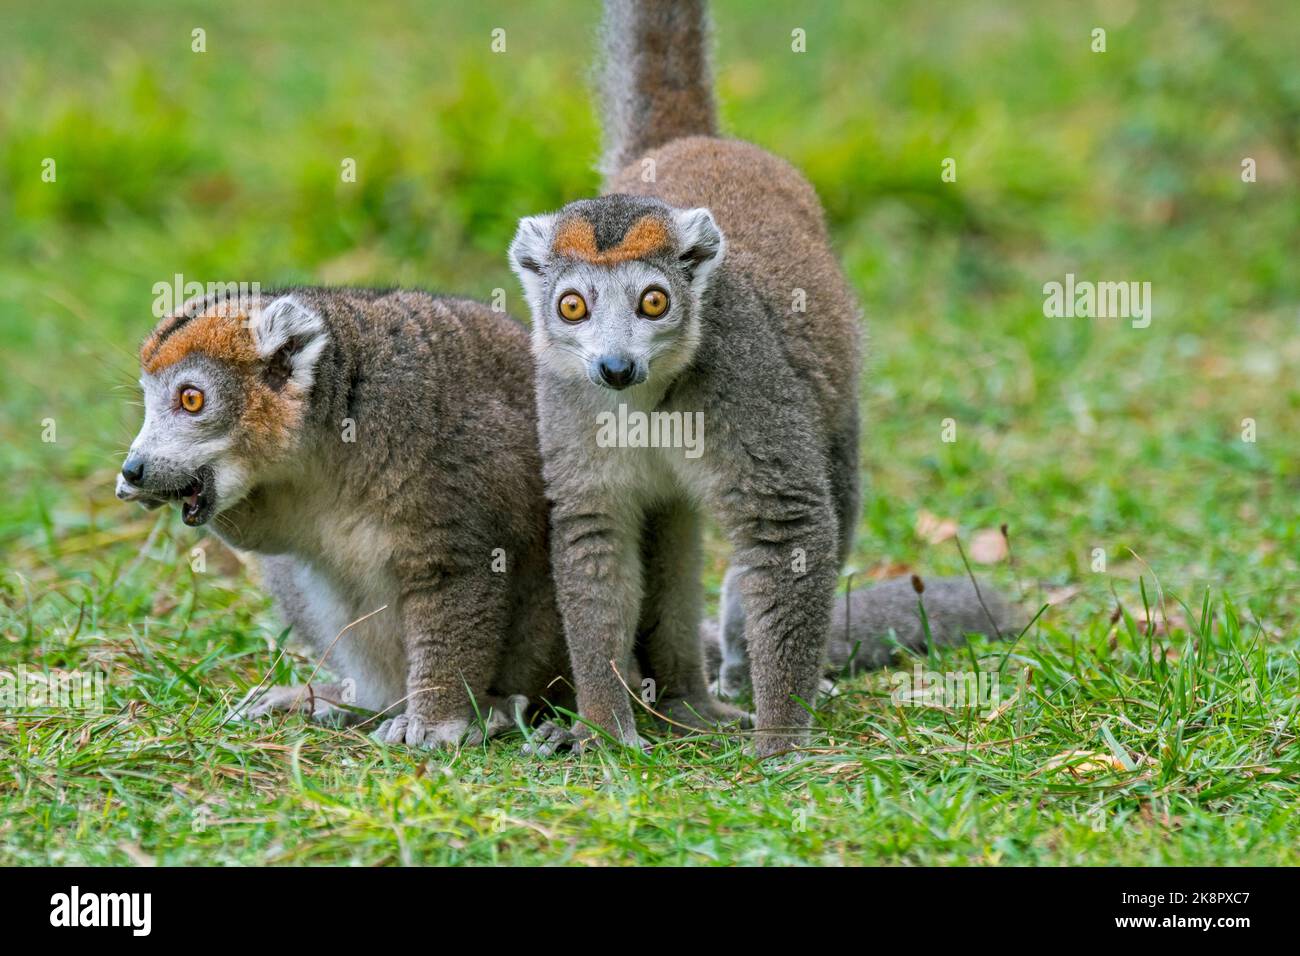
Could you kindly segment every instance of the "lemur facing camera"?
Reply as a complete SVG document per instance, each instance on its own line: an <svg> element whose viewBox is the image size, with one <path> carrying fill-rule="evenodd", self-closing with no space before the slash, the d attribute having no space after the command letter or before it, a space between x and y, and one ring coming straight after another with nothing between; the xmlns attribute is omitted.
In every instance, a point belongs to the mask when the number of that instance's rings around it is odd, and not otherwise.
<svg viewBox="0 0 1300 956"><path fill-rule="evenodd" d="M650 661L663 695L712 723L742 720L742 713L710 696L700 650L700 511L710 510L731 542L742 596L756 716L755 753L767 756L804 740L822 665L838 571L849 551L859 510L858 457L859 309L831 250L821 206L811 186L791 165L748 143L719 138L707 59L707 26L703 0L607 0L604 28L605 195L521 221L509 255L532 308L540 436L547 493L553 508L553 569L581 715L630 746L640 744L623 678L637 654ZM703 453L680 447L622 447L597 426L610 415L703 416ZM581 748L592 732L579 726L571 743Z"/></svg>
<svg viewBox="0 0 1300 956"><path fill-rule="evenodd" d="M260 554L264 581L296 635L306 638L328 669L352 684L256 689L235 711L249 717L292 708L319 720L350 720L356 708L387 713L377 736L389 744L452 745L511 727L524 698L562 700L568 666L549 572L547 510L542 489L527 334L518 323L480 303L419 292L305 288L261 295L244 304L197 299L162 321L141 349L145 418L118 478L118 497L153 505L176 501L188 526L210 525L230 545Z"/></svg>
<svg viewBox="0 0 1300 956"><path fill-rule="evenodd" d="M118 477L118 497L153 507L173 502L189 526L208 526L232 546L258 554L264 582L284 619L340 682L253 689L231 712L246 719L295 710L314 720L348 724L370 710L385 715L376 735L380 741L434 747L477 742L511 728L523 707L544 702L571 706L568 663L549 570L547 502L543 496L531 360L523 326L479 303L417 292L295 288L234 303L206 297L192 301L160 322L141 350L145 419ZM881 586L854 592L851 635L860 660L882 665L890 655L889 635L863 622L888 623L907 647L918 626L916 612ZM739 633L733 571L723 594L725 642L709 622L700 629L714 677L734 690ZM928 606L931 629L984 630L970 601L964 606ZM550 723L534 734L533 750L549 754L562 739ZM645 675L637 663L627 676L635 687ZM831 668L847 660L833 651L839 631L832 635Z"/></svg>
<svg viewBox="0 0 1300 956"><path fill-rule="evenodd" d="M654 709L689 729L747 716L709 696L703 656L722 669L723 690L740 690L750 651L759 719L770 751L806 722L792 695L810 700L821 672L834 583L857 514L856 310L828 250L816 198L795 171L752 146L686 134L713 130L700 4L616 3L610 9L613 165L620 168L653 146L659 182L641 183L636 165L613 176L613 187L654 196L611 196L524 223L512 252L537 316L531 356L524 327L480 303L415 291L295 288L234 301L201 296L160 321L140 351L145 418L118 477L118 497L152 507L174 503L188 526L206 526L235 548L254 552L283 618L341 684L254 688L231 715L257 717L284 710L340 723L377 710L381 742L443 747L478 741L510 728L526 703L570 704L570 656L582 712L629 743L637 740L625 688L651 676L660 692ZM594 442L596 414L623 403L650 410L703 410L709 429L704 449L603 449ZM861 646L856 661L886 662L891 639L915 645L916 609L886 586L855 591L844 637ZM737 546L723 601L725 642L700 617L697 501L712 505ZM984 630L969 600L929 607L931 629ZM538 438L547 451L545 477L555 495L554 554L572 653L566 649L552 576L552 529ZM552 723L532 739L535 753L548 753L573 739ZM791 311L786 295L803 292L809 311ZM837 651L831 634L830 666L849 660Z"/></svg>

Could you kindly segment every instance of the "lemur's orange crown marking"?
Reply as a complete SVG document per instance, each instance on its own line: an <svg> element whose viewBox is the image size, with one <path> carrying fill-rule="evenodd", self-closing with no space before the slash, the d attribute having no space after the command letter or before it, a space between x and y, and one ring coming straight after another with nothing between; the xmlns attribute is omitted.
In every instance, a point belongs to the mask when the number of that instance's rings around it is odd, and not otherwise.
<svg viewBox="0 0 1300 956"><path fill-rule="evenodd" d="M237 365L244 384L245 403L240 419L240 446L247 454L265 454L267 450L282 445L290 431L300 423L303 412L297 403L285 402L279 394L262 384L256 372L260 359L254 344L247 314L232 304L216 304L194 314L185 308L162 320L141 348L141 365L146 374L154 374L192 354L199 353Z"/></svg>
<svg viewBox="0 0 1300 956"><path fill-rule="evenodd" d="M552 250L556 254L568 256L597 265L610 265L641 258L667 251L670 244L670 233L662 219L648 213L630 227L618 245L602 250L597 249L593 224L587 218L577 217L566 220L557 228Z"/></svg>
<svg viewBox="0 0 1300 956"><path fill-rule="evenodd" d="M142 367L146 373L153 374L195 352L238 363L253 363L258 360L246 314L225 305L218 305L191 317L182 312L163 320L142 346L140 356Z"/></svg>

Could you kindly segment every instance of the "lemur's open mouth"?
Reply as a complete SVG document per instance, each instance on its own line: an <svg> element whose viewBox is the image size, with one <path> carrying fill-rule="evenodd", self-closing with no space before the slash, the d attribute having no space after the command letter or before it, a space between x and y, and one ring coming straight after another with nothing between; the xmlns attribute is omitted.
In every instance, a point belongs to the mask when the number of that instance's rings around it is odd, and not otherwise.
<svg viewBox="0 0 1300 956"><path fill-rule="evenodd" d="M205 465L199 469L193 481L173 493L171 497L180 502L182 519L185 524L193 527L201 525L209 519L214 509L213 492L213 472L210 466Z"/></svg>

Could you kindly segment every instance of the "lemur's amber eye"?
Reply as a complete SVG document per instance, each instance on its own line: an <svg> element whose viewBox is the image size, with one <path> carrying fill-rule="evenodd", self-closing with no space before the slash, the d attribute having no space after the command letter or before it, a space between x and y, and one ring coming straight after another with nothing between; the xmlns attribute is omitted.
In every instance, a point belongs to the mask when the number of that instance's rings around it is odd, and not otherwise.
<svg viewBox="0 0 1300 956"><path fill-rule="evenodd" d="M560 298L558 307L561 317L570 322L579 322L587 316L587 306L583 298L575 292L568 292Z"/></svg>
<svg viewBox="0 0 1300 956"><path fill-rule="evenodd" d="M192 387L186 387L180 391L180 404L187 412L196 413L200 411L204 404L204 393L199 389Z"/></svg>
<svg viewBox="0 0 1300 956"><path fill-rule="evenodd" d="M667 293L658 287L651 287L643 293L640 303L640 309L643 315L652 318L656 318L664 314L668 307L669 301Z"/></svg>

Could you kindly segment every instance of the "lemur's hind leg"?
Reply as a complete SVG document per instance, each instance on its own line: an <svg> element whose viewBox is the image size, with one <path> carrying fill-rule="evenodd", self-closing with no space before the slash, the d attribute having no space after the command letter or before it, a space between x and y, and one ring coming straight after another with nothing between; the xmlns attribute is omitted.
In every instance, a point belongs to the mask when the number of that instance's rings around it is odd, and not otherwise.
<svg viewBox="0 0 1300 956"><path fill-rule="evenodd" d="M733 699L750 694L752 689L749 652L745 637L745 615L740 585L741 568L732 564L725 574L721 590L718 635L721 660L711 689L716 696L725 699ZM833 680L823 676L819 683L819 693L834 697L838 692ZM829 664L823 669L830 672Z"/></svg>
<svg viewBox="0 0 1300 956"><path fill-rule="evenodd" d="M374 736L382 743L441 748L479 741L513 724L511 707L491 700L487 690L492 681L508 628L508 598L501 576L482 573L478 568L458 568L450 557L408 555L397 566L405 570L408 583L399 604L408 669L405 711L384 721ZM498 712L494 720L488 709Z"/></svg>
<svg viewBox="0 0 1300 956"><path fill-rule="evenodd" d="M709 692L703 652L699 641L702 609L699 515L689 503L681 499L656 509L645 517L642 544L644 588L638 627L638 640L644 645L656 691L655 711L670 719L669 728L677 733L734 724L749 725L748 713L716 699Z"/></svg>
<svg viewBox="0 0 1300 956"><path fill-rule="evenodd" d="M339 610L333 595L302 561L287 555L264 555L257 560L263 583L274 598L277 610L296 638L306 642L322 659L330 648L341 624L334 626L330 615L346 622L346 612ZM256 720L275 714L299 713L316 723L338 727L358 723L367 713L357 706L360 687L353 681L329 682L312 680L309 684L252 688L228 713L226 720ZM311 597L304 592L304 579L308 589L315 589Z"/></svg>
<svg viewBox="0 0 1300 956"><path fill-rule="evenodd" d="M743 603L739 583L741 569L732 564L725 573L720 597L719 626L721 650L721 662L717 679L712 689L716 695L722 698L735 698L749 692L751 686L749 653L745 638L745 623Z"/></svg>
<svg viewBox="0 0 1300 956"><path fill-rule="evenodd" d="M354 696L354 691L340 683L310 683L310 684L253 688L228 714L226 720L256 720L276 714L301 714L314 722L329 726L342 727L358 722L366 713L354 707L349 699Z"/></svg>

